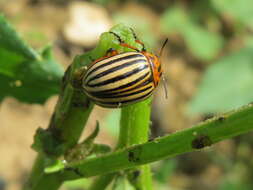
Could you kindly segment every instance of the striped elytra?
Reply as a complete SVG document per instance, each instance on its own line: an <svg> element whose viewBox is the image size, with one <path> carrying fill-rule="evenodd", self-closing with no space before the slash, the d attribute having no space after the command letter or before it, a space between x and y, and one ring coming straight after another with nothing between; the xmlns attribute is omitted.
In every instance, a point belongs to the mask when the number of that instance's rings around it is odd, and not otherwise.
<svg viewBox="0 0 253 190"><path fill-rule="evenodd" d="M138 102L143 100L147 98L152 94L160 79L161 73L161 66L159 62L157 57L152 54L145 52L125 52L110 56L95 62L91 64L84 74L82 81L82 86L87 96L91 99L97 104L103 107L112 108L116 108L124 106Z"/></svg>

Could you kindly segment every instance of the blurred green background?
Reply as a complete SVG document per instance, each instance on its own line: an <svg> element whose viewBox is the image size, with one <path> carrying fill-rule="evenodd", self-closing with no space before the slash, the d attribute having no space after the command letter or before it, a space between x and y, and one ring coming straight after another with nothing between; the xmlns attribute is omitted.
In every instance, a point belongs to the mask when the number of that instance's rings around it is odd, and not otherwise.
<svg viewBox="0 0 253 190"><path fill-rule="evenodd" d="M66 68L76 54L80 54L95 47L101 33L107 31L115 24L124 23L132 27L136 32L139 38L144 41L152 52L158 53L163 42L167 37L169 41L162 58L164 73L169 91L168 99L165 99L164 90L161 84L154 95L151 129L151 138L163 135L187 128L216 114L231 110L252 102L253 98L253 5L251 0L208 0L204 1L190 0L141 0L137 1L123 0L92 0L88 1L60 0L0 0L0 10L29 44L37 50L52 43L55 59ZM238 190L253 190L253 170L252 149L253 145L252 134L248 134L222 142L200 152L190 153L168 160L162 161L152 164L154 179L154 189L165 190ZM1 104L0 115L0 153L1 157L0 170L0 190L15 190L20 189L32 165L35 154L29 147L32 143L33 134L38 126L46 128L58 97L52 97L43 105L22 103L12 98L5 98ZM84 137L94 128L96 119L100 121L102 129L97 141L113 145L117 139L120 110L110 110L96 107L91 116ZM70 190L85 189L91 181L86 179L67 183L61 188ZM3 60L0 60L0 66L4 65Z"/></svg>

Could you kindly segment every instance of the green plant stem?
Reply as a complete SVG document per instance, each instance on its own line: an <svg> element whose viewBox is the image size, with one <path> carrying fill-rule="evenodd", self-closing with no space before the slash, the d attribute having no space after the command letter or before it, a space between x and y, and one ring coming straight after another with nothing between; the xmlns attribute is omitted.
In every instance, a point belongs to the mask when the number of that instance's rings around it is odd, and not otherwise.
<svg viewBox="0 0 253 190"><path fill-rule="evenodd" d="M151 97L147 100L128 107L122 108L121 117L120 133L119 140L119 148L128 147L132 146L132 145L144 143L148 141L149 131L150 115L151 105L150 107L151 101ZM137 167L132 171L128 171L128 175L131 183L137 188L135 189L141 189L152 190L152 181L150 167L148 164L143 166Z"/></svg>
<svg viewBox="0 0 253 190"><path fill-rule="evenodd" d="M74 73L80 66L79 64L83 58L80 56L75 59L73 64L70 69L66 71L63 82L62 87L62 91L59 96L55 111L51 119L48 130L50 130L54 136L61 140L62 146L64 147L62 153L76 144L79 138L87 120L92 109L93 105L81 92L74 90L71 84ZM42 154L39 154L36 160L34 165L29 179L27 183L24 187L24 190L37 190L41 189L45 190L54 190L59 188L63 181L58 175L54 174L48 174L44 173L44 169L47 161L46 157Z"/></svg>
<svg viewBox="0 0 253 190"><path fill-rule="evenodd" d="M136 145L107 154L100 157L88 159L82 161L70 163L66 166L67 170L61 171L60 175L67 180L76 179L81 177L87 177L109 173L131 168L156 161L188 152L192 152L211 145L220 141L251 131L253 128L253 107L251 104L240 109L205 121L191 128L186 129L142 144Z"/></svg>
<svg viewBox="0 0 253 190"><path fill-rule="evenodd" d="M147 141L148 139L149 130L150 116L150 105L151 99L148 99L148 100L129 106L122 108L121 116L120 131L119 142L118 146L119 148L128 147L135 144L139 144Z"/></svg>
<svg viewBox="0 0 253 190"><path fill-rule="evenodd" d="M121 109L121 115L120 128L118 144L116 150L122 149L130 146L136 144L147 142L148 138L149 131L150 113L150 105L151 99L147 100ZM148 190L152 188L152 181L150 172L150 168L147 164L146 166L141 166L135 169L134 172L138 171L141 174L132 180L137 187L142 187ZM88 190L98 190L105 189L107 185L111 182L117 173L110 173L110 174L99 176L94 182Z"/></svg>

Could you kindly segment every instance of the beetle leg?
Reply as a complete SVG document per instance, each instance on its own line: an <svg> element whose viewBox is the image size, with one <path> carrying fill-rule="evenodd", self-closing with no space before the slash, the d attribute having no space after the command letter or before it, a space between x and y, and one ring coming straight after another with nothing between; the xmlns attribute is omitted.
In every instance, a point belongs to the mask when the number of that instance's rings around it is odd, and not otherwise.
<svg viewBox="0 0 253 190"><path fill-rule="evenodd" d="M142 44L142 51L146 51L146 49L144 43L139 40L136 34L132 28L130 28L135 39L135 42L140 44L141 46Z"/></svg>
<svg viewBox="0 0 253 190"><path fill-rule="evenodd" d="M140 51L137 49L137 48L130 45L124 42L120 37L120 36L113 32L108 32L114 35L116 38L117 36L118 41L119 41L121 46L129 48L134 50L138 52Z"/></svg>
<svg viewBox="0 0 253 190"><path fill-rule="evenodd" d="M141 44L142 46L142 52L146 52L146 49L144 43L137 39L136 41L135 39L135 42Z"/></svg>
<svg viewBox="0 0 253 190"><path fill-rule="evenodd" d="M115 48L111 48L109 49L108 49L106 53L106 57L110 57L118 54L117 50L113 49Z"/></svg>

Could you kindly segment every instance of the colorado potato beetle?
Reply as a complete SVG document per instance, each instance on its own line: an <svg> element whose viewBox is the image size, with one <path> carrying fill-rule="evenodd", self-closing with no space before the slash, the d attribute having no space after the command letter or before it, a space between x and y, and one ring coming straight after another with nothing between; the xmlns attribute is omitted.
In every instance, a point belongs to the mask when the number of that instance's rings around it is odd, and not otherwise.
<svg viewBox="0 0 253 190"><path fill-rule="evenodd" d="M120 36L113 32L109 32L117 38L121 46L132 49L134 51L120 53L112 48L108 50L105 56L94 61L87 69L82 78L82 87L87 96L97 104L103 107L110 108L118 108L141 101L151 96L158 84L162 75L161 63L157 55L155 55L146 51L144 44L138 40L134 32L133 33L136 43L142 44L142 50L140 51L135 47L131 46L123 41ZM166 39L161 49L161 52L167 41Z"/></svg>

